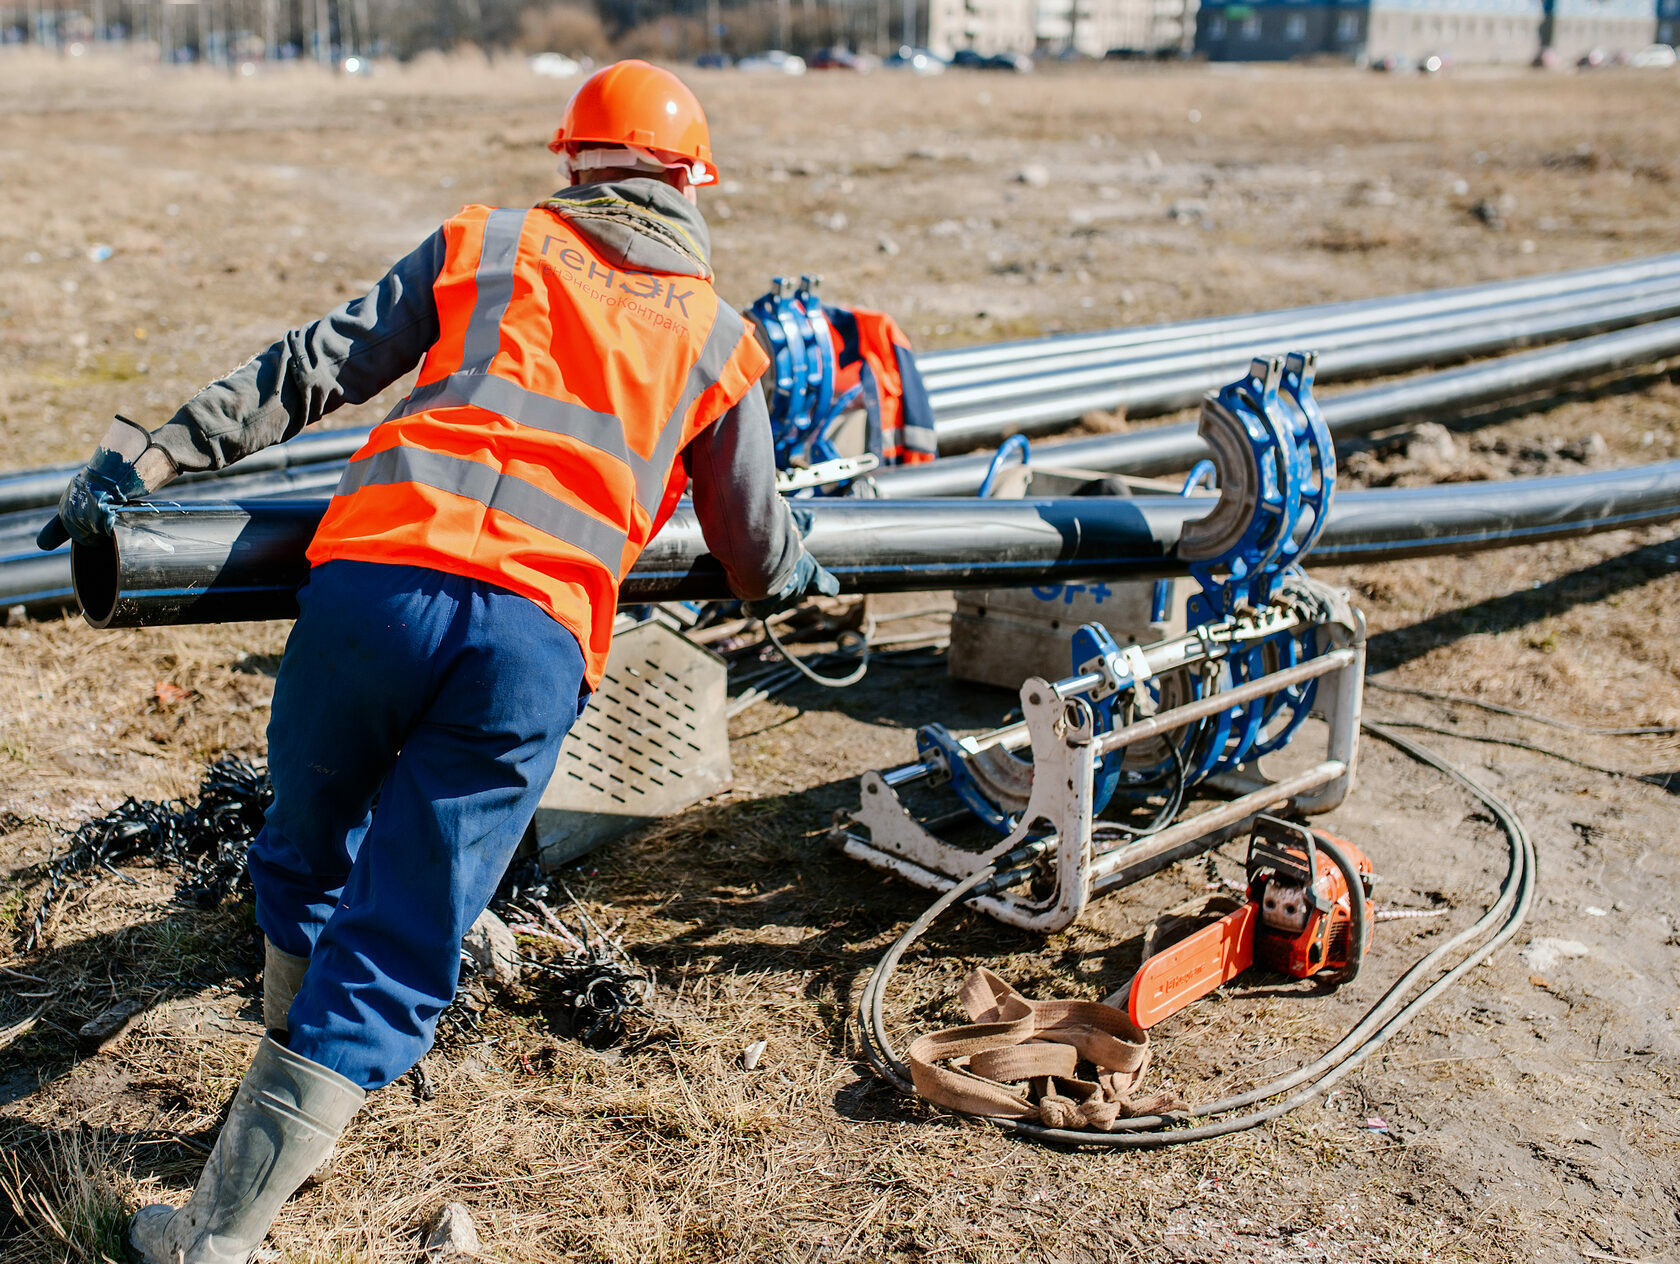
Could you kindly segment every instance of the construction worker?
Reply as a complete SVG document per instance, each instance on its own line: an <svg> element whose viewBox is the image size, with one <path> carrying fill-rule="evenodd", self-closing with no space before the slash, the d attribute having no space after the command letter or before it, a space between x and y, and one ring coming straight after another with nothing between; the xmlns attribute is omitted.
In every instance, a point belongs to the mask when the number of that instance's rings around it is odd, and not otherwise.
<svg viewBox="0 0 1680 1264"><path fill-rule="evenodd" d="M236 372L204 389L154 434L121 418L66 493L41 542L93 541L110 527L110 506L157 490L182 471L216 468L289 437L342 404L366 401L425 358L416 386L350 461L308 552L312 568L277 678L268 741L275 800L249 858L258 923L265 935L264 1038L187 1205L143 1207L128 1227L129 1251L146 1264L244 1264L283 1203L325 1158L369 1092L397 1079L422 1057L458 984L460 938L490 901L554 768L560 743L605 669L620 581L689 485L707 544L750 613L763 617L837 583L811 559L775 486L771 427L756 383L767 359L743 321L712 289L707 226L696 208L696 187L716 180L705 117L694 95L670 72L628 60L593 74L572 98L552 143L570 185L531 209L464 208L361 298L284 337Z"/></svg>

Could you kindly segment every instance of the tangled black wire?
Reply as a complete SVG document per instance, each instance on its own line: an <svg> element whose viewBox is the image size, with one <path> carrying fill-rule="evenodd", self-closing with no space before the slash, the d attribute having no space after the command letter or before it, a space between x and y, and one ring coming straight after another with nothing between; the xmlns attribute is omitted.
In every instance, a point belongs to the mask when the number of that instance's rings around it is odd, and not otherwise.
<svg viewBox="0 0 1680 1264"><path fill-rule="evenodd" d="M645 977L628 971L622 964L593 950L586 953L570 953L548 962L522 957L522 964L550 977L575 1039L590 1049L606 1049L620 1044L625 1036L625 1016L641 1007Z"/></svg>
<svg viewBox="0 0 1680 1264"><path fill-rule="evenodd" d="M37 945L54 907L87 884L83 877L99 871L129 881L116 865L144 861L183 872L176 897L212 909L231 894L250 892L246 850L261 829L274 795L268 769L229 755L209 765L194 800L151 801L128 798L115 809L82 823L69 837L67 849L50 863L43 895L22 950L27 954ZM593 947L549 961L523 959L523 964L549 977L571 1034L588 1048L605 1049L624 1040L626 1015L641 1007L647 979ZM465 989L443 1016L442 1027L463 1032L477 1030L483 1003ZM542 897L551 893L534 866L526 865L508 875L499 904L527 889Z"/></svg>
<svg viewBox="0 0 1680 1264"><path fill-rule="evenodd" d="M111 811L82 823L69 837L67 850L50 864L44 893L22 951L32 951L55 904L84 884L74 879L100 869L117 876L116 864L144 860L185 872L177 896L207 909L216 906L232 892L248 890L246 849L261 828L274 793L267 769L231 755L209 765L194 800L153 801L130 798Z"/></svg>

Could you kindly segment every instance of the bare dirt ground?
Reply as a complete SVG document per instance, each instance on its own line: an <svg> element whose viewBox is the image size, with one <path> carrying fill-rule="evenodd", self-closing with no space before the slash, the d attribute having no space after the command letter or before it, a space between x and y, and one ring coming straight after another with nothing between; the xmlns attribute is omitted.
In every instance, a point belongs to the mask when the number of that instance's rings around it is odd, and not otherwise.
<svg viewBox="0 0 1680 1264"><path fill-rule="evenodd" d="M321 1180L287 1206L268 1243L287 1260L412 1260L428 1212L451 1197L468 1203L495 1260L1680 1260L1680 853L1671 794L1516 748L1429 737L1522 811L1540 848L1541 894L1524 932L1330 1096L1264 1129L1193 1148L1126 1156L1047 1151L899 1100L863 1071L847 1015L866 968L927 898L831 856L821 833L862 772L910 755L917 723L990 726L1012 705L1009 695L886 667L843 694L796 689L734 721L734 791L597 854L567 880L659 979L658 1015L631 1050L605 1058L553 1036L541 988L497 1000L478 1035L444 1040L429 1058L430 1101L408 1079L377 1095ZM1052 75L767 79L698 75L726 184L708 198L723 293L744 304L776 273L819 272L828 295L895 311L924 348L1389 293L1649 255L1680 242L1675 74L1368 76L1333 69L1091 70ZM0 467L82 458L115 410L156 425L198 386L364 285L464 201L524 205L547 192L545 140L566 90L508 66L440 62L348 83L301 72L252 79L0 60ZM189 793L206 761L229 751L259 757L283 625L97 632L72 619L0 628L0 1185L0 1252L7 1261L112 1259L123 1206L182 1198L256 1036L249 911L172 903L173 877L141 868L86 885L52 911L43 948L19 953L59 831L124 798ZM1680 542L1671 528L1338 573L1370 617L1374 683L1445 690L1592 725L1680 724ZM1163 1025L1152 1079L1199 1100L1270 1075L1324 1046L1436 937L1475 918L1504 871L1499 836L1469 798L1373 741L1354 797L1326 823L1373 855L1392 905L1449 910L1442 919L1384 924L1368 971L1336 996L1263 981L1230 989ZM1349 458L1356 483L1505 477L1666 458L1680 436L1680 382L1656 372L1455 423L1450 443L1401 435ZM1142 926L1208 880L1191 864L1104 901L1088 924L1044 940L953 916L910 957L890 1011L899 1036L956 1018L950 995L968 967L985 962L1035 996L1103 996L1136 965ZM1590 737L1373 688L1370 712L1546 745L1589 763L1650 774L1680 768L1672 739ZM136 1029L105 1052L78 1060L74 1032L116 998L145 1003ZM768 1040L759 1070L740 1070L742 1047Z"/></svg>

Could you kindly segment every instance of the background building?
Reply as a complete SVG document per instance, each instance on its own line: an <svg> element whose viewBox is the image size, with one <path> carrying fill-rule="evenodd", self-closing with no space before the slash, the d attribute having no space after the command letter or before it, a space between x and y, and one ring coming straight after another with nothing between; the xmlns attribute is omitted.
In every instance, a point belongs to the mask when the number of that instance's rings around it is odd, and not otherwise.
<svg viewBox="0 0 1680 1264"><path fill-rule="evenodd" d="M985 56L1009 52L1030 53L1034 50L1038 0L929 0L927 46L943 56L960 49L970 49Z"/></svg>
<svg viewBox="0 0 1680 1264"><path fill-rule="evenodd" d="M927 47L944 54L967 48L984 55L1005 52L1025 53L1072 50L1099 59L1112 50L1152 53L1191 47L1197 0L929 0Z"/></svg>
<svg viewBox="0 0 1680 1264"><path fill-rule="evenodd" d="M1417 60L1434 55L1461 62L1529 62L1544 47L1554 47L1565 61L1572 61L1591 49L1633 52L1657 38L1657 0L1355 0L1339 3L1298 3L1293 0L1206 0L1199 14L1194 48L1214 60L1278 60L1326 54L1375 61L1390 58ZM1662 4L1680 9L1680 0L1659 0Z"/></svg>
<svg viewBox="0 0 1680 1264"><path fill-rule="evenodd" d="M1657 39L1657 10L1652 0L1548 0L1548 22L1544 40L1567 63L1594 49L1609 53L1637 51Z"/></svg>

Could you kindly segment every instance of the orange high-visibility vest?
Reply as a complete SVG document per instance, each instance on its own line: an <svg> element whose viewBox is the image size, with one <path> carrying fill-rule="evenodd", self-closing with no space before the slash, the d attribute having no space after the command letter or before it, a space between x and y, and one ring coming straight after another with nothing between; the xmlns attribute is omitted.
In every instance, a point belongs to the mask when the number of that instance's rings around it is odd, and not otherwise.
<svg viewBox="0 0 1680 1264"><path fill-rule="evenodd" d="M863 386L863 404L869 419L869 447L888 465L925 463L937 457L937 441L931 406L906 335L893 318L884 312L823 304L837 363L833 393L838 397L855 386Z"/></svg>
<svg viewBox="0 0 1680 1264"><path fill-rule="evenodd" d="M738 315L701 278L626 270L607 263L588 241L555 213L473 206L445 223L446 261L433 286L440 334L426 356L415 388L352 458L307 553L312 566L334 559L410 564L487 581L534 600L578 637L591 687L604 673L620 583L677 503L687 483L680 450L746 395L768 361Z"/></svg>

